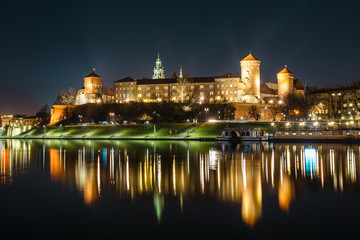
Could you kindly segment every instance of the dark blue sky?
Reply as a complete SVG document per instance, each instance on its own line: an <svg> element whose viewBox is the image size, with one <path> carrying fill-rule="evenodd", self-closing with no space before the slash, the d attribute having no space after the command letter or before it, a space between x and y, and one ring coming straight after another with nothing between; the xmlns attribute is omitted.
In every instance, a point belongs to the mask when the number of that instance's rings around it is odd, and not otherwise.
<svg viewBox="0 0 360 240"><path fill-rule="evenodd" d="M287 64L289 69L305 84L323 86L348 82L360 78L359 63L360 49L359 6L353 1L183 1L37 1L2 0L0 4L0 67L1 71L0 114L11 113L33 114L44 104L52 105L60 91L71 86L78 90L83 84L83 77L90 73L92 68L96 68L96 72L103 77L103 84L111 88L114 81L127 76L138 77L151 77L157 53L160 52L166 76L171 76L174 70L178 73L179 65L183 65L183 70L194 76L213 76L231 72L239 76L239 61L251 52L261 60L261 82L276 81L276 74Z"/></svg>

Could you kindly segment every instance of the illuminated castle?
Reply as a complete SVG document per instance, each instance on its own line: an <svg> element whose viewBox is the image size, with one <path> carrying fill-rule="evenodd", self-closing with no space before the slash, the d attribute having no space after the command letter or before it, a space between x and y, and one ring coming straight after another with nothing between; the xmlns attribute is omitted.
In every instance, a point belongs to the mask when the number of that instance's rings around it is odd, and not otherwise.
<svg viewBox="0 0 360 240"><path fill-rule="evenodd" d="M255 104L262 103L278 98L282 98L289 93L304 93L304 88L299 79L294 81L294 74L287 70L287 67L277 75L278 79L278 83L265 83L261 84L260 65L261 61L255 57L251 53L240 61L241 71L241 78L231 73L226 73L220 76L210 77L192 77L184 78L181 66L179 77L174 73L171 78L165 78L164 71L159 54L155 63L152 79L138 79L129 77L123 78L114 82L114 93L115 103L120 103L132 101L142 101L147 102L164 101L172 101L176 102L183 101L183 97L179 97L180 89L184 87L180 85L187 79L188 91L191 92L191 97L190 101L202 103L226 102L247 103Z"/></svg>
<svg viewBox="0 0 360 240"><path fill-rule="evenodd" d="M94 102L103 103L109 103L112 101L113 97L113 91L109 89L103 88L102 81L102 77L95 73L95 69L94 68L92 72L84 78L84 85L82 89L81 89L76 92L76 96L75 105L80 105L88 103L96 103Z"/></svg>

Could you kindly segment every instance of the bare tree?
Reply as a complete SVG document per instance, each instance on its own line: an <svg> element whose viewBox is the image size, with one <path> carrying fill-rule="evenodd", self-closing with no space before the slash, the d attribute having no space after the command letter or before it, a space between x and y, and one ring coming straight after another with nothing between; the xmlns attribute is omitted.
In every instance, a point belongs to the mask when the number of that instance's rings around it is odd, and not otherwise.
<svg viewBox="0 0 360 240"><path fill-rule="evenodd" d="M257 122L258 119L259 121L260 115L256 106L254 105L253 105L249 107L248 113L250 117L250 118L254 118Z"/></svg>
<svg viewBox="0 0 360 240"><path fill-rule="evenodd" d="M276 119L277 115L281 113L282 111L281 105L278 103L277 103L270 105L269 108L271 116L274 122Z"/></svg>
<svg viewBox="0 0 360 240"><path fill-rule="evenodd" d="M188 79L186 78L177 78L176 88L177 98L179 102L183 103L189 98L190 90L190 84Z"/></svg>
<svg viewBox="0 0 360 240"><path fill-rule="evenodd" d="M342 109L342 101L344 97L345 94L337 94L329 92L330 93L328 93L331 110L333 114L333 118L336 119L340 116L340 112Z"/></svg>
<svg viewBox="0 0 360 240"><path fill-rule="evenodd" d="M75 89L71 87L70 86L68 90L65 90L65 89L60 92L57 98L60 103L64 105L73 105L75 101Z"/></svg>

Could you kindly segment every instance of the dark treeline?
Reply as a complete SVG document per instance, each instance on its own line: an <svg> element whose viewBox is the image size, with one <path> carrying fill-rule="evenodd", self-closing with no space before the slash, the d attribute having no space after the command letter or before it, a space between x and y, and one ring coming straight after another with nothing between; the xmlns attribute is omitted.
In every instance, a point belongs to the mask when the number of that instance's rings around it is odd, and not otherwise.
<svg viewBox="0 0 360 240"><path fill-rule="evenodd" d="M203 122L207 119L228 120L234 118L235 107L231 104L224 104L220 103L214 104L194 104L190 105L171 102L150 103L136 102L128 102L130 103L116 104L95 104L97 103L80 105L73 108L68 108L65 112L63 118L64 120L57 124L66 124L89 123L96 124L103 121L121 123L126 122L142 123L147 121L151 122L168 123L175 123L191 121L192 122L194 118L199 122Z"/></svg>

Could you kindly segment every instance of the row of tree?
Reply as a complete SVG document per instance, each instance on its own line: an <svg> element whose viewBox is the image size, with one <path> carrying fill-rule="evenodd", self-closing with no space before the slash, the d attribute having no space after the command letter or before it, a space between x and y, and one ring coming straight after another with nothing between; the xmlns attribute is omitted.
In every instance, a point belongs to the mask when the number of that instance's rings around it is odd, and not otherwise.
<svg viewBox="0 0 360 240"><path fill-rule="evenodd" d="M267 111L270 113L272 120L307 120L309 117L309 115L314 109L319 102L319 100L313 95L305 95L295 94L291 93L291 94L286 95L283 99L271 104L267 107ZM248 114L251 119L259 120L261 115L256 105L249 106Z"/></svg>
<svg viewBox="0 0 360 240"><path fill-rule="evenodd" d="M200 122L203 122L210 119L225 119L227 120L234 119L235 107L231 104L199 104L195 103L190 105L186 104L171 102L148 103L138 102L127 102L129 103L117 104L87 104L65 109L64 114L62 117L63 121L57 124L71 124L86 123L97 124L104 121L109 122L123 123L124 121L129 122L142 123L146 121L167 123L178 122L193 122L193 120Z"/></svg>

